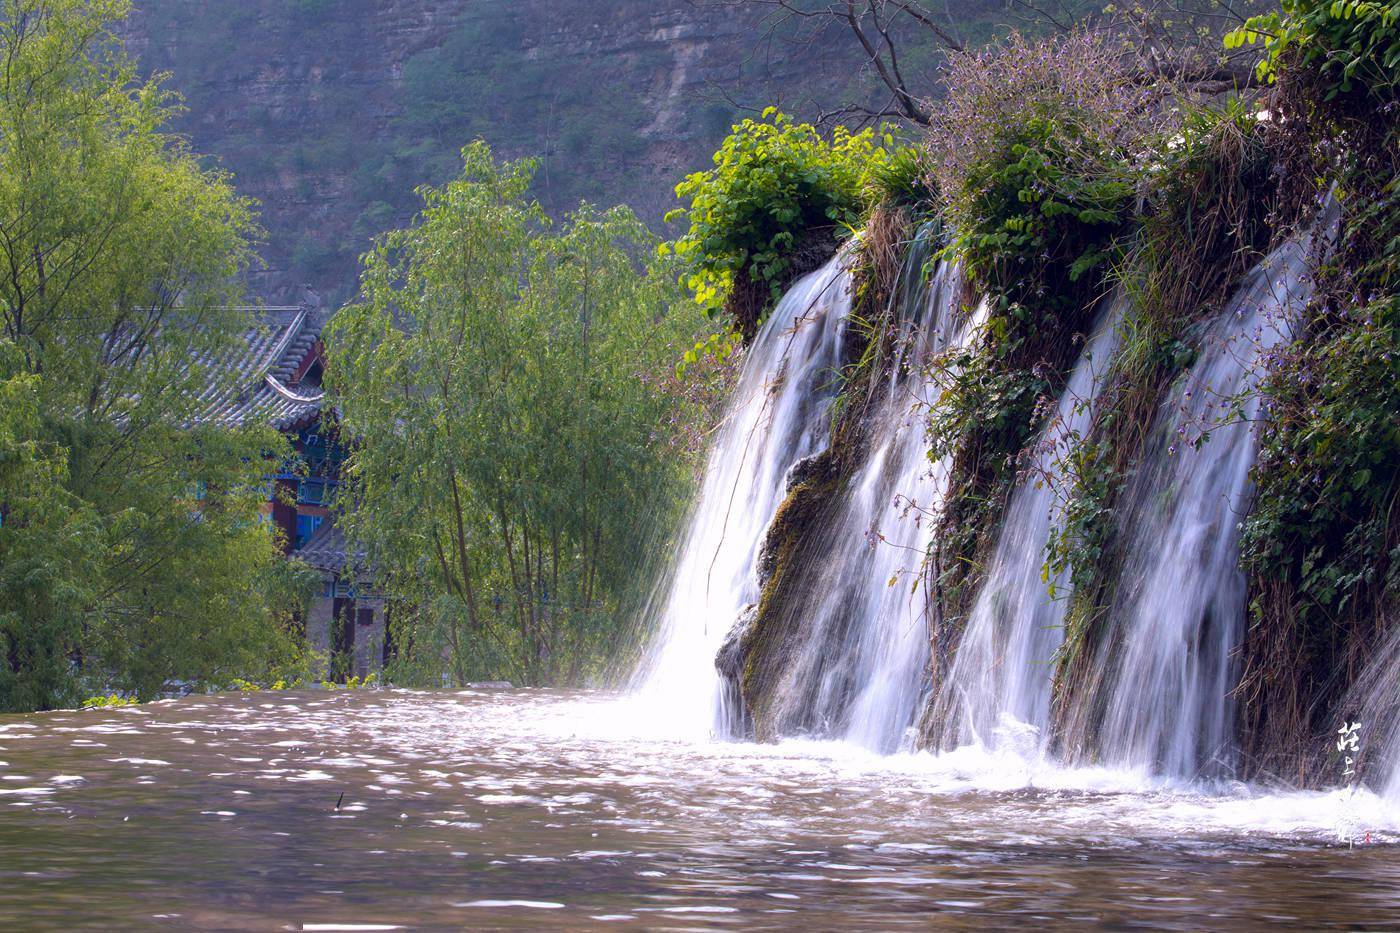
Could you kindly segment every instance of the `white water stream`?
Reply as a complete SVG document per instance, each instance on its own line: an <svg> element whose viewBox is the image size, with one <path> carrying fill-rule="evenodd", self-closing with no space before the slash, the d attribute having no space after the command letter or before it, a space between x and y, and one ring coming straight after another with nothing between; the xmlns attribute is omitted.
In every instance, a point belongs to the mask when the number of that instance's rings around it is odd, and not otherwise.
<svg viewBox="0 0 1400 933"><path fill-rule="evenodd" d="M741 610L759 596L755 567L763 536L786 492L786 474L793 464L824 449L828 441L830 404L838 387L840 356L851 300L845 253L800 281L784 296L748 350L729 411L708 458L702 486L670 575L660 584L649 612L659 636L640 670L637 708L641 717L671 734L690 738L708 736L721 720L721 682L714 664L715 655Z"/></svg>
<svg viewBox="0 0 1400 933"><path fill-rule="evenodd" d="M1112 617L1115 628L1097 662L1094 696L1079 699L1099 706L1102 715L1086 719L1097 727L1078 737L1078 747L1096 750L1098 759L1180 778L1231 777L1235 760L1232 690L1237 678L1233 654L1244 635L1246 583L1239 562L1239 527L1248 505L1257 440L1250 423L1258 409L1258 395L1246 397L1237 416L1227 417L1233 402L1257 382L1260 356L1283 341L1310 289L1306 243L1289 242L1249 274L1207 336L1202 355L1166 401L1144 465L1126 495L1131 530L1127 558Z"/></svg>
<svg viewBox="0 0 1400 933"><path fill-rule="evenodd" d="M871 750L889 752L910 743L909 733L923 698L929 647L922 565L945 489L948 461L929 462L925 419L932 386L924 367L934 354L962 343L975 330L976 317L958 306L959 274L951 264L941 262L926 280L927 243L919 242L906 262L905 286L897 296L898 351L885 386L874 394L880 409L870 416L869 453L850 483L827 535L821 570L807 582L821 596L803 619L801 643L785 677L818 682L814 695L795 684L779 683L774 690L780 704L803 703L805 717L818 723L817 734L845 740Z"/></svg>
<svg viewBox="0 0 1400 933"><path fill-rule="evenodd" d="M1231 652L1241 637L1243 586L1238 565L1238 523L1248 496L1255 441L1248 423L1219 424L1226 402L1257 379L1259 356L1286 336L1287 322L1307 293L1307 243L1287 244L1250 274L1209 330L1199 360L1176 385L1161 412L1145 460L1124 494L1131 553L1108 620L1112 629L1082 695L1068 699L1084 709L1069 720L1085 725L1055 756L1048 752L1053 657L1062 639L1063 608L1041 576L1046 541L1057 518L1053 491L1044 483L1026 482L1014 493L990 568L943 691L940 752L913 754L907 760L968 788L1075 787L1091 792L1195 794L1200 778L1229 776L1232 759ZM846 487L815 584L822 596L802 619L794 670L808 673L811 737L783 741L783 747L884 754L909 747L907 736L928 692L928 631L922 596L913 586L932 531L926 513L938 505L946 464L930 463L917 401L930 393L918 363L976 329L956 305L955 273L944 266L916 291L903 295L907 355L877 397L866 459ZM789 469L826 446L849 304L849 278L838 259L792 288L750 349L731 411L711 453L703 487L673 571L654 601L661 634L630 699L627 733L708 741L725 721L715 655L741 612L758 598L756 564L765 533L785 494ZM1054 469L1055 450L1083 435L1114 350L1124 303L1113 300L1084 350L1039 449L1041 472ZM1380 797L1339 792L1270 798L1281 813L1316 826L1359 807L1373 826L1400 825ZM1211 435L1198 447L1186 442L1201 428ZM1240 412L1247 421L1256 403L1249 400Z"/></svg>
<svg viewBox="0 0 1400 933"><path fill-rule="evenodd" d="M1008 747L1030 760L1043 754L1049 734L1053 664L1061 644L1068 587L1067 572L1048 582L1043 575L1047 545L1058 520L1057 484L1061 473L1059 462L1087 432L1119 338L1118 329L1126 310L1126 298L1115 296L1086 345L1036 449L1036 463L1010 499L996 549L941 693L938 711L943 749L973 744L993 751Z"/></svg>

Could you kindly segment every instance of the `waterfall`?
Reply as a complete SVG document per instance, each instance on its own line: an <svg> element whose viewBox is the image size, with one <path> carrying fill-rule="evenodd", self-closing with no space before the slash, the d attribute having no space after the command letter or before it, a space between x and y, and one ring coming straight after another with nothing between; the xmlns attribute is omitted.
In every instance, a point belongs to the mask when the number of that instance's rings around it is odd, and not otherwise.
<svg viewBox="0 0 1400 933"><path fill-rule="evenodd" d="M951 464L929 461L926 416L939 390L928 361L975 338L987 305L966 314L958 270L942 261L928 274L935 238L930 227L910 246L892 302L895 358L863 400L858 432L811 498L796 541L773 602L759 617L761 548L790 488L829 443L851 308L851 278L845 253L793 286L750 347L729 411L710 452L701 488L670 572L651 601L659 634L640 676L637 710L669 735L698 738L731 731L738 697L731 694L739 665L758 731L769 737L802 734L838 739L882 753L911 747L914 721L927 705L938 748L973 747L1039 761L1048 751L1052 721L1065 763L1096 763L1177 779L1230 776L1235 766L1234 651L1243 638L1245 583L1239 564L1239 524L1247 507L1256 442L1250 423L1259 403L1251 393L1264 355L1288 337L1289 323L1308 294L1308 238L1285 244L1249 274L1205 333L1196 363L1173 384L1154 418L1143 455L1121 495L1116 521L1122 568L1089 648L1086 674L1063 696L1052 692L1054 665L1064 640L1066 578L1043 579L1046 547L1059 519L1057 471L1063 455L1087 433L1129 309L1125 293L1109 299L1038 442L1029 474L1015 489L958 649L930 704L928 617L923 568ZM726 638L751 633L758 618L763 641Z"/></svg>
<svg viewBox="0 0 1400 933"><path fill-rule="evenodd" d="M758 597L755 563L764 534L785 494L786 474L793 464L823 449L828 441L830 404L834 396L851 297L845 252L801 280L786 293L748 350L734 395L707 460L702 484L671 570L653 597L648 616L656 621L657 639L640 670L638 708L672 734L702 738L714 729L722 700L721 683L715 668L715 655L739 612Z"/></svg>
<svg viewBox="0 0 1400 933"><path fill-rule="evenodd" d="M931 277L926 270L933 235L925 230L911 248L895 298L894 318L899 328L896 357L883 386L871 395L878 407L870 416L866 458L849 483L825 533L819 570L806 582L811 590L801 621L800 641L777 693L781 698L778 722L802 721L817 733L888 753L904 744L924 694L929 645L922 566L945 485L947 462L929 463L926 418L931 385L925 365L934 354L967 338L975 325L958 309L959 273L950 263L940 262Z"/></svg>
<svg viewBox="0 0 1400 933"><path fill-rule="evenodd" d="M1092 735L1073 735L1072 746L1096 750L1099 760L1181 778L1231 775L1235 760L1232 693L1237 673L1232 654L1244 635L1246 583L1239 562L1239 524L1248 505L1256 439L1249 423L1257 411L1257 397L1248 397L1238 417L1227 418L1231 404L1257 380L1260 356L1286 338L1293 312L1308 294L1306 242L1290 241L1250 273L1208 333L1201 357L1171 392L1157 420L1144 463L1125 491L1126 559L1111 614L1107 644L1097 658L1091 689L1097 696L1078 699L1093 704L1099 713L1080 722L1098 721ZM1205 431L1198 447L1191 442L1197 431Z"/></svg>
<svg viewBox="0 0 1400 933"><path fill-rule="evenodd" d="M1036 462L1010 498L999 539L935 709L943 749L973 743L993 750L1009 743L1026 758L1042 753L1050 719L1053 660L1063 641L1067 572L1048 582L1043 575L1047 547L1058 520L1056 492L1060 458L1086 434L1118 340L1128 300L1118 292L1084 348L1051 419L1035 449Z"/></svg>

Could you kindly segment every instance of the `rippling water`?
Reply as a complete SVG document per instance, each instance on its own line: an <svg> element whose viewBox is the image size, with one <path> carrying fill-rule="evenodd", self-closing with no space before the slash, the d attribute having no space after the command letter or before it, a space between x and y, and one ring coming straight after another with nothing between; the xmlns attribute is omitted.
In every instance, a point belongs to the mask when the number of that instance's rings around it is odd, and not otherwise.
<svg viewBox="0 0 1400 933"><path fill-rule="evenodd" d="M1264 796L1240 787L1215 796L1148 784L1137 774L1061 770L1005 755L878 756L833 743L791 742L776 746L681 742L634 736L639 710L617 697L543 691L379 692L219 695L117 710L0 717L0 917L11 927L290 929L474 928L631 926L648 929L836 927L1111 926L1192 929L1271 924L1305 928L1390 926L1400 917L1400 816L1369 795L1307 794Z"/></svg>

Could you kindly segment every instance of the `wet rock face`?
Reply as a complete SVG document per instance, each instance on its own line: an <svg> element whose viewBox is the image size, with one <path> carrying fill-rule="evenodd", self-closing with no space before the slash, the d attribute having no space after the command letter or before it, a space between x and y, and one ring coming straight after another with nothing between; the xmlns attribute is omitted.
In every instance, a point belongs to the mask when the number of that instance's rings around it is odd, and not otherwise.
<svg viewBox="0 0 1400 933"><path fill-rule="evenodd" d="M793 663L802 641L802 630L812 611L811 601L822 597L813 580L822 570L829 543L829 523L834 513L842 485L836 458L830 450L796 463L788 476L788 496L768 530L757 566L763 597L738 635L738 677L746 711L753 721L756 737L767 742L781 735L810 732L816 725L806 719L803 712L808 706L803 697L815 689L815 682Z"/></svg>
<svg viewBox="0 0 1400 933"><path fill-rule="evenodd" d="M787 602L798 602L783 577L785 562L799 545L805 542L822 516L832 493L835 470L830 450L798 460L789 470L785 482L786 500L766 534L757 562L758 585L764 594L762 601L745 607L727 635L714 661L725 685L725 718L731 735L772 739L784 731L770 714L776 691L787 689L787 657L792 624L800 625L801 611L789 616ZM802 561L800 566L788 568L787 575L796 580L807 568Z"/></svg>
<svg viewBox="0 0 1400 933"><path fill-rule="evenodd" d="M758 614L758 604L747 605L736 620L725 639L716 657L716 667L727 680L737 682L742 675L743 659L743 643L757 622Z"/></svg>
<svg viewBox="0 0 1400 933"><path fill-rule="evenodd" d="M729 738L752 738L754 733L753 721L743 694L744 643L751 638L758 619L758 604L751 604L743 610L726 637L714 661L723 681L722 727Z"/></svg>
<svg viewBox="0 0 1400 933"><path fill-rule="evenodd" d="M827 476L831 468L831 456L823 452L799 460L790 468L785 480L785 498L790 501L795 491L806 484L810 484ZM774 526L769 529L761 546L757 562L758 584L761 590L767 587L778 567L781 551L787 540L787 528L775 520ZM751 608L756 616L759 607L755 605Z"/></svg>
<svg viewBox="0 0 1400 933"><path fill-rule="evenodd" d="M335 305L354 291L357 258L375 234L407 222L418 205L413 188L452 177L462 145L482 136L503 156L540 158L535 194L552 213L569 209L582 197L599 204L628 203L653 225L674 203L673 186L685 174L702 168L739 113L724 97L745 103L839 99L860 81L858 49L840 29L791 46L779 41L753 54L764 33L757 14L679 0L489 0L143 0L127 27L128 47L146 71L170 72L169 86L184 95L189 110L176 124L198 149L230 170L240 191L259 200L268 237L253 288L266 299L295 301L310 281Z"/></svg>

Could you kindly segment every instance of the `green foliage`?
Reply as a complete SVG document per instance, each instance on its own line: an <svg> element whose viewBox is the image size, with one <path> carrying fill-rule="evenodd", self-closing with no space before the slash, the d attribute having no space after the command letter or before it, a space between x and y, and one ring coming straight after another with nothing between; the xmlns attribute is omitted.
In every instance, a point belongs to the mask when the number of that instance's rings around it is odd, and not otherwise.
<svg viewBox="0 0 1400 933"><path fill-rule="evenodd" d="M1196 359L1195 326L1218 310L1240 276L1261 258L1271 232L1266 221L1273 164L1262 138L1265 131L1250 102L1233 98L1212 106L1187 108L1182 116L1180 133L1169 146L1155 154L1142 188L1143 206L1132 246L1112 276L1129 300L1118 330L1118 344L1086 438L1068 438L1056 448L1055 491L1063 503L1063 519L1049 543L1045 576L1049 580L1068 568L1077 598L1093 602L1116 573L1118 555L1114 542L1117 499L1131 467L1140 457L1165 387Z"/></svg>
<svg viewBox="0 0 1400 933"><path fill-rule="evenodd" d="M362 677L357 675L351 676L344 682L328 681L322 681L320 685L323 689L333 691L350 691L366 689L371 689L378 686L379 678L377 673L372 672Z"/></svg>
<svg viewBox="0 0 1400 933"><path fill-rule="evenodd" d="M765 304L759 319L775 304L792 276L794 253L815 239L834 245L838 234L858 224L865 208L862 192L870 167L884 163L893 141L868 130L854 134L838 126L828 141L812 125L795 123L788 116L769 107L760 120L747 119L735 126L714 156L715 168L690 175L676 187L676 195L690 204L669 213L667 221L685 220L689 228L670 248L687 266L685 282L701 306L712 315L723 311L738 277L762 288Z"/></svg>
<svg viewBox="0 0 1400 933"><path fill-rule="evenodd" d="M91 575L99 560L97 530L91 517L66 489L67 465L63 449L46 439L41 416L40 376L23 372L21 354L7 341L0 341L0 659L0 709L28 709L62 704L71 697L67 653L79 638L86 605L92 596Z"/></svg>
<svg viewBox="0 0 1400 933"><path fill-rule="evenodd" d="M975 343L970 347L942 355L935 362L933 371L941 391L931 406L935 414L930 423L930 458L936 460L953 454L972 437L988 451L1017 452L1024 442L1027 426L1034 422L1039 402L1049 388L1046 380L1032 372L1000 365L997 357Z"/></svg>
<svg viewBox="0 0 1400 933"><path fill-rule="evenodd" d="M957 239L952 247L980 287L1013 303L1081 303L1085 288L1075 286L1112 257L1114 242L1131 212L1141 153L1162 131L1147 114L1150 94L1103 40L1084 33L1033 43L1016 36L985 51L957 56L949 69L948 101L936 116L930 139L939 188Z"/></svg>
<svg viewBox="0 0 1400 933"><path fill-rule="evenodd" d="M1259 493L1243 528L1243 561L1251 576L1253 625L1244 652L1245 718L1269 753L1301 757L1319 732L1332 730L1351 682L1384 635L1400 591L1400 362L1400 130L1394 116L1399 108L1397 4L1285 2L1282 16L1251 22L1251 30L1268 32L1267 74L1279 82L1278 109L1288 117L1282 128L1303 181L1297 198L1302 202L1331 190L1341 214L1335 241L1315 276L1315 295L1296 326L1296 338L1273 354L1261 389L1267 413L1254 478Z"/></svg>
<svg viewBox="0 0 1400 933"><path fill-rule="evenodd" d="M347 471L357 493L343 517L348 536L363 543L387 590L403 597L393 621L399 656L392 674L398 682L437 683L447 673L459 683L502 676L519 683L576 682L596 672L615 648L624 612L655 551L653 533L675 515L688 482L687 460L677 449L694 408L685 394L674 391L674 362L705 330L697 307L681 299L673 266L655 261L655 240L628 210L581 207L556 228L528 196L534 165L529 162L497 163L484 142L465 148L463 175L442 187L423 187L424 209L412 226L384 236L365 257L359 297L331 322L329 381L347 436L367 440L354 448Z"/></svg>
<svg viewBox="0 0 1400 933"><path fill-rule="evenodd" d="M1391 512L1400 484L1400 340L1400 300L1393 298L1357 309L1322 335L1316 334L1295 346L1269 380L1270 403L1275 414L1264 429L1258 472L1259 497L1244 526L1244 548L1250 568L1273 575L1285 566L1295 572L1301 614L1334 620L1354 609L1349 603L1366 590L1390 583L1380 576L1389 562L1392 573L1400 572L1400 561L1389 556Z"/></svg>
<svg viewBox="0 0 1400 933"><path fill-rule="evenodd" d="M1042 298L1053 301L1067 293L1056 280L1062 275L1072 284L1105 262L1134 191L1127 171L1083 174L1070 162L1068 148L1077 130L1055 118L1037 118L1010 127L963 178L960 192L967 200L958 202L952 216L960 231L957 252L967 260L969 271L980 280L1029 298ZM1029 283L1017 277L1021 271L1040 272Z"/></svg>
<svg viewBox="0 0 1400 933"><path fill-rule="evenodd" d="M1400 2L1375 0L1283 0L1280 10L1252 18L1225 36L1225 48L1238 48L1249 43L1263 42L1268 52L1258 65L1259 77L1275 81L1291 59L1295 68L1321 76L1326 84L1325 101L1358 88L1385 94L1400 88Z"/></svg>
<svg viewBox="0 0 1400 933"><path fill-rule="evenodd" d="M1285 3L1283 19L1270 20L1271 64L1298 87L1298 110L1307 117L1293 130L1326 157L1315 160L1333 172L1342 215L1336 256L1318 277L1318 295L1305 318L1300 338L1278 354L1264 387L1271 415L1263 433L1256 477L1260 494L1244 528L1245 563L1263 579L1287 582L1290 610L1307 638L1328 640L1328 632L1348 618L1368 612L1377 595L1394 587L1397 569L1395 507L1400 476L1400 387L1400 208L1400 129L1391 117L1400 104L1394 57L1400 54L1400 5Z"/></svg>
<svg viewBox="0 0 1400 933"><path fill-rule="evenodd" d="M888 149L883 159L874 160L867 165L864 198L869 205L883 204L911 209L918 212L928 212L935 209L939 199L932 168L928 162L928 152L920 145L897 145Z"/></svg>
<svg viewBox="0 0 1400 933"><path fill-rule="evenodd" d="M137 705L138 701L134 698L112 694L89 697L82 702L81 709L109 709Z"/></svg>
<svg viewBox="0 0 1400 933"><path fill-rule="evenodd" d="M0 709L27 709L72 703L85 685L152 698L173 677L204 684L258 669L288 648L283 602L273 600L268 574L279 561L268 526L260 518L264 456L283 453L282 440L261 425L232 430L192 425L203 392L237 392L233 374L201 363L224 356L250 326L233 283L248 267L256 229L249 204L234 194L225 175L204 169L181 140L164 132L174 104L156 81L140 82L112 33L129 6L122 0L4 0L0 44L10 77L0 88L0 254L7 272L0 284L0 463ZM188 491L201 484L208 494L195 502Z"/></svg>

